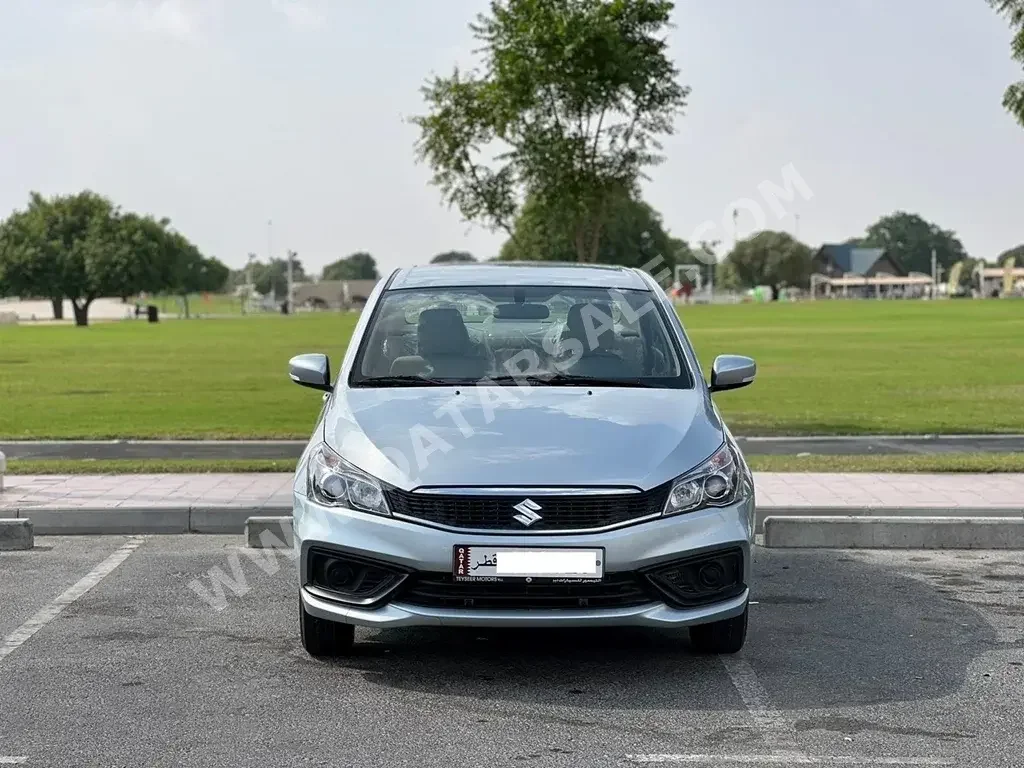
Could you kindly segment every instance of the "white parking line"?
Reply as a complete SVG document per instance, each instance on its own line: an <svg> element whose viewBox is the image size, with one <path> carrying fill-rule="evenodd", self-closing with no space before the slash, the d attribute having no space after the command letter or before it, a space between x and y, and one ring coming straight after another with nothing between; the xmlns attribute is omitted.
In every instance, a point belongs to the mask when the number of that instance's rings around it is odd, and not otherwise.
<svg viewBox="0 0 1024 768"><path fill-rule="evenodd" d="M23 763L27 762L27 756L4 756L0 755L0 764L7 765L23 764Z"/></svg>
<svg viewBox="0 0 1024 768"><path fill-rule="evenodd" d="M757 728L772 752L786 751L792 761L801 754L795 752L796 745L795 730L792 724L783 713L772 706L769 694L760 682L750 664L741 659L722 656L720 659Z"/></svg>
<svg viewBox="0 0 1024 768"><path fill-rule="evenodd" d="M88 574L40 610L12 633L5 638L0 646L0 662L16 650L37 632L56 617L67 607L83 596L126 560L145 540L146 536L134 536L98 565Z"/></svg>
<svg viewBox="0 0 1024 768"><path fill-rule="evenodd" d="M952 759L920 757L901 757L839 756L813 756L802 754L772 754L768 755L746 754L724 755L696 754L652 754L650 755L625 755L628 761L639 763L693 763L713 765L722 763L756 765L853 765L876 766L940 766L952 764Z"/></svg>
<svg viewBox="0 0 1024 768"><path fill-rule="evenodd" d="M864 755L811 755L798 749L795 728L785 714L773 706L769 695L749 663L740 658L721 656L719 658L748 711L750 716L769 749L771 754L736 754L732 755L676 754L627 755L627 759L643 763L682 763L774 765L790 766L799 765L927 766L951 765L952 760L944 758L920 757L876 757Z"/></svg>

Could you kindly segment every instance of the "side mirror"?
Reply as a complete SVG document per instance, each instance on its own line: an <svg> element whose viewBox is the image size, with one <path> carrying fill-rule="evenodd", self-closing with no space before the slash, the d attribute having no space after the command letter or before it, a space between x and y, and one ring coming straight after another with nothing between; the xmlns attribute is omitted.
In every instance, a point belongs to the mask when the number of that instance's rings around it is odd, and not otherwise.
<svg viewBox="0 0 1024 768"><path fill-rule="evenodd" d="M289 362L289 375L292 381L302 386L329 392L331 388L330 366L328 356L321 354L304 354L293 357Z"/></svg>
<svg viewBox="0 0 1024 768"><path fill-rule="evenodd" d="M721 355L716 358L712 367L710 389L711 393L740 388L748 385L754 381L756 374L756 362L749 357L732 355Z"/></svg>

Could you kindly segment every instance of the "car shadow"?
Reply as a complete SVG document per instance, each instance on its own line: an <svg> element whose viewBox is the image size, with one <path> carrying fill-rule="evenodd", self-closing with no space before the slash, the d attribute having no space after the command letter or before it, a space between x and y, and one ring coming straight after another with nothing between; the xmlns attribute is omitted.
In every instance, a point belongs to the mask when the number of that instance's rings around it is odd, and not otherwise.
<svg viewBox="0 0 1024 768"><path fill-rule="evenodd" d="M756 549L748 645L735 658L749 662L777 709L813 709L929 699L947 696L961 687L967 669L975 658L997 645L994 631L978 611L934 585L842 551L786 551ZM360 633L354 655L331 663L359 672L369 683L407 691L548 704L561 703L591 709L731 709L742 706L718 657L696 655L689 647L686 632L611 627L607 629L401 629Z"/></svg>

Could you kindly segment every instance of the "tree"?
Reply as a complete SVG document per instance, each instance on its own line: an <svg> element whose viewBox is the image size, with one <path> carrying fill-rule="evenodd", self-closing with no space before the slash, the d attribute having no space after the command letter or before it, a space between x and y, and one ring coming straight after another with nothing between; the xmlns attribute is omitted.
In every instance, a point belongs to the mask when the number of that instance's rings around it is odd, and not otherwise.
<svg viewBox="0 0 1024 768"><path fill-rule="evenodd" d="M257 267L260 263L254 253L248 253L246 265L239 269L230 269L226 283L226 287L230 289L235 289L250 283L250 265L252 265L253 274L255 277Z"/></svg>
<svg viewBox="0 0 1024 768"><path fill-rule="evenodd" d="M266 265L256 261L253 266L255 289L261 294L266 295L272 292L277 296L285 296L287 292L287 270L288 262L284 259L273 258ZM306 282L308 278L300 261L296 256L291 256L293 282Z"/></svg>
<svg viewBox="0 0 1024 768"><path fill-rule="evenodd" d="M808 286L813 253L810 248L785 232L764 231L748 239L738 242L726 260L726 270L730 270L740 284L752 287L763 285L771 286L773 300L777 300L780 288L785 285L803 287Z"/></svg>
<svg viewBox="0 0 1024 768"><path fill-rule="evenodd" d="M447 251L435 255L430 261L431 264L453 263L472 263L478 261L471 253L463 251Z"/></svg>
<svg viewBox="0 0 1024 768"><path fill-rule="evenodd" d="M190 317L189 294L218 291L224 288L230 274L229 268L217 259L204 257L198 248L178 232L166 232L166 249L171 272L167 280L167 286L169 290L181 297L185 318Z"/></svg>
<svg viewBox="0 0 1024 768"><path fill-rule="evenodd" d="M87 326L89 306L100 296L130 296L143 291L157 292L173 286L179 259L185 250L198 251L179 235L168 232L169 219L159 220L123 212L108 199L89 191L47 199L36 193L32 193L27 210L13 213L2 225L4 245L0 266L6 290L21 295L47 296L53 302L56 316L64 298L71 299L76 325Z"/></svg>
<svg viewBox="0 0 1024 768"><path fill-rule="evenodd" d="M183 257L173 232L169 230L170 220L165 218L156 220L149 216L141 216L129 212L120 218L121 237L124 241L126 249L133 255L138 269L143 273L138 276L140 284L150 286L150 290L174 290L177 286L176 277L180 268L178 263Z"/></svg>
<svg viewBox="0 0 1024 768"><path fill-rule="evenodd" d="M16 211L2 224L4 248L0 256L0 273L3 277L6 293L22 296L42 296L50 299L55 319L63 319L63 307L61 251L60 243L51 238L50 229L53 217L51 203L33 191L26 211Z"/></svg>
<svg viewBox="0 0 1024 768"><path fill-rule="evenodd" d="M143 291L158 292L168 287L168 276L174 266L165 262L165 243L169 221L123 213L107 199L89 191L77 195L55 198L54 203L56 228L64 247L63 292L71 301L76 325L88 325L88 308L94 300L102 296L126 297Z"/></svg>
<svg viewBox="0 0 1024 768"><path fill-rule="evenodd" d="M651 274L672 273L677 263L695 261L685 241L670 237L658 213L646 203L623 192L608 202L603 238L593 261L633 267L646 267ZM499 258L508 261L577 261L572 217L552 211L535 199L527 201L515 222L514 235L502 247Z"/></svg>
<svg viewBox="0 0 1024 768"><path fill-rule="evenodd" d="M962 244L953 231L945 230L915 214L899 211L880 219L869 228L861 246L883 248L909 271L931 274L931 255L934 248L938 264L947 270L954 264L968 256Z"/></svg>
<svg viewBox="0 0 1024 768"><path fill-rule="evenodd" d="M454 71L449 77L433 77L422 90L429 113L412 120L420 128L417 156L432 168L432 180L448 204L457 207L465 218L512 234L515 221L531 206L544 209L544 218L562 217L571 238L573 260L597 262L611 206L624 189L635 194L645 168L660 162L658 136L673 133L674 118L683 109L690 89L677 82L678 71L668 57L665 32L674 3L663 0L491 0L489 14L481 14L470 28L485 59L482 73Z"/></svg>
<svg viewBox="0 0 1024 768"><path fill-rule="evenodd" d="M997 257L996 262L997 266L1004 267L1013 258L1014 264L1019 267L1024 266L1024 244L1023 244L1007 250L1002 253Z"/></svg>
<svg viewBox="0 0 1024 768"><path fill-rule="evenodd" d="M13 292L5 281L4 270L5 261L8 250L13 248L13 244L8 240L9 236L6 231L5 226L5 222L0 222L0 299L13 294Z"/></svg>
<svg viewBox="0 0 1024 768"><path fill-rule="evenodd" d="M368 279L379 279L379 275L374 257L370 254L365 252L357 252L327 265L322 272L321 280L345 280Z"/></svg>
<svg viewBox="0 0 1024 768"><path fill-rule="evenodd" d="M1014 33L1011 45L1011 57L1024 66L1024 0L989 0L990 5L1008 20ZM1024 79L1007 87L1003 97L1003 105L1024 127Z"/></svg>
<svg viewBox="0 0 1024 768"><path fill-rule="evenodd" d="M70 299L76 326L88 325L88 310L94 300L102 295L126 296L150 287L144 280L147 269L130 247L127 231L122 225L121 212L108 199L89 191L75 195L61 196L48 201L35 194L29 208L38 225L33 229L34 248L38 262L47 273L57 278L50 289ZM40 283L39 288L47 287Z"/></svg>
<svg viewBox="0 0 1024 768"><path fill-rule="evenodd" d="M715 271L715 285L720 289L728 291L734 291L742 288L742 283L738 275L734 264L727 259L717 263Z"/></svg>

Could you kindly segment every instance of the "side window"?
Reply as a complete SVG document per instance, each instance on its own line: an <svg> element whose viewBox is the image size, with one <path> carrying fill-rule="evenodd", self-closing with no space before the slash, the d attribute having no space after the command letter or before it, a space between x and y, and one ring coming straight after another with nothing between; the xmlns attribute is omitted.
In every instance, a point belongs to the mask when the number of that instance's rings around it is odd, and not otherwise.
<svg viewBox="0 0 1024 768"><path fill-rule="evenodd" d="M415 354L415 337L413 333L414 326L408 325L404 312L394 312L379 319L367 341L362 368L365 375L374 376L384 376L389 375L393 361L399 357Z"/></svg>
<svg viewBox="0 0 1024 768"><path fill-rule="evenodd" d="M372 375L377 376L386 375L390 367L388 339L384 328L378 328L368 340L364 355L363 370Z"/></svg>
<svg viewBox="0 0 1024 768"><path fill-rule="evenodd" d="M669 342L665 334L659 326L659 320L654 312L648 312L640 317L641 335L644 341L645 370L649 375L657 377L665 377L674 375L670 368L670 361L674 359L674 355L668 346Z"/></svg>

